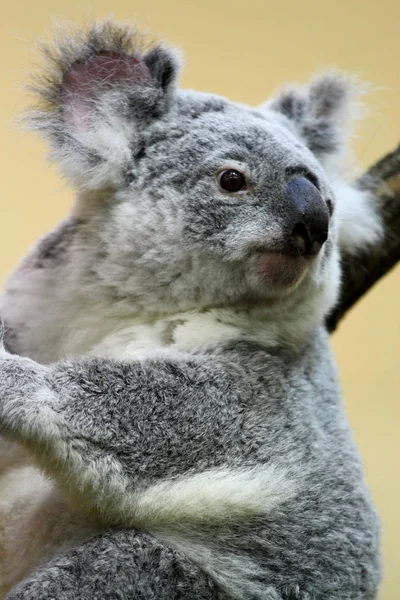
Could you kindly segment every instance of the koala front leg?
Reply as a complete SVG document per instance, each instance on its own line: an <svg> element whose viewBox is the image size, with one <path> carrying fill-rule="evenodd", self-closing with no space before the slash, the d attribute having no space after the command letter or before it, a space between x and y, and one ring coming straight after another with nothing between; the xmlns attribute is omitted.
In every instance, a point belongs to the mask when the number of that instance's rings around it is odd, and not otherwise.
<svg viewBox="0 0 400 600"><path fill-rule="evenodd" d="M192 519L193 504L180 490L182 485L191 498L193 486L202 485L205 496L211 498L217 514L225 504L215 500L214 487L221 488L221 479L237 487L238 507L249 502L242 494L243 478L252 478L255 473L220 468L229 458L231 452L236 451L238 434L243 417L242 394L237 388L236 374L222 373L220 367L206 357L189 357L177 354L120 362L105 358L83 357L43 366L28 359L7 354L3 349L0 359L0 430L11 439L24 444L42 468L54 480L77 510L99 520L101 525L149 527L149 514L155 517L152 527L158 527L167 520L182 518L182 502L189 509L188 518ZM273 498L275 493L265 477L264 468L259 483L263 493ZM203 502L199 500L194 513L204 519ZM206 488L196 477L196 468L207 483ZM228 494L225 500L230 506L232 501ZM218 453L214 452L218 440Z"/></svg>
<svg viewBox="0 0 400 600"><path fill-rule="evenodd" d="M153 506L155 493L158 499L165 496L170 476L184 474L195 465L206 463L210 468L210 451L219 435L224 437L221 447L227 453L236 436L236 419L224 408L230 387L222 377L208 377L207 373L213 366L203 364L201 368L185 357L165 358L122 362L92 357L84 357L43 366L29 359L8 354L3 348L0 353L0 431L10 439L22 443L43 469L53 479L77 509L100 521L101 525L142 525L142 519L147 519L148 502Z"/></svg>

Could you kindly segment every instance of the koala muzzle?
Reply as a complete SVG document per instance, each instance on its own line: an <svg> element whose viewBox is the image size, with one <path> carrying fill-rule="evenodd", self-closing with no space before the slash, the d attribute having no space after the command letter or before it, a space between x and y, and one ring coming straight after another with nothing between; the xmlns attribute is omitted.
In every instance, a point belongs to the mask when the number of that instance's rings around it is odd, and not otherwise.
<svg viewBox="0 0 400 600"><path fill-rule="evenodd" d="M287 226L288 237L287 241L288 245L287 247L288 253L306 256L313 256L317 255L328 236L329 224L329 210L318 189L313 183L304 177L299 176L291 179L286 185L284 189L284 195L287 202L287 215L288 219Z"/></svg>

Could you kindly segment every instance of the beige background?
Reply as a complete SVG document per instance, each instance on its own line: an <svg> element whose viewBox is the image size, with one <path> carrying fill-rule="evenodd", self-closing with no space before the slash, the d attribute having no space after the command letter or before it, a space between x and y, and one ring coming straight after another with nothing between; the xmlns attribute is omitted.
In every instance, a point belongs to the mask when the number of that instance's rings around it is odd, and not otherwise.
<svg viewBox="0 0 400 600"><path fill-rule="evenodd" d="M0 104L2 197L0 203L1 235L0 282L39 234L46 231L65 214L71 204L72 192L64 187L54 169L45 164L44 145L33 136L20 132L13 120L24 105L25 96L20 86L36 57L32 49L34 39L48 37L54 19L64 18L81 21L88 16L103 17L111 13L115 18L132 20L185 50L186 64L181 81L183 86L226 95L235 100L252 104L260 103L287 79L305 81L311 73L326 66L333 66L357 73L374 87L368 97L369 117L359 130L355 146L361 165L367 166L396 145L400 137L400 84L399 67L400 45L400 2L396 0L313 0L308 2L256 0L188 0L184 2L148 0L94 0L90 3L73 0L1 0L0 11L1 100ZM400 597L400 539L399 430L400 403L399 316L400 272L399 268L387 277L359 304L334 337L333 343L341 371L349 415L362 453L374 499L382 516L385 575L379 600L395 600Z"/></svg>

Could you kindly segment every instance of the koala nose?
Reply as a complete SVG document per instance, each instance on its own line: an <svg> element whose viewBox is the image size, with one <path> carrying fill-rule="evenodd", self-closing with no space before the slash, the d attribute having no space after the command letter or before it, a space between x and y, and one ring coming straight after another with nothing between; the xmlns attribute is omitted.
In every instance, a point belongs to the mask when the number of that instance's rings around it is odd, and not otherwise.
<svg viewBox="0 0 400 600"><path fill-rule="evenodd" d="M289 244L296 253L311 256L317 255L328 236L329 222L329 210L318 189L309 180L304 177L295 177L288 182L285 187L284 192L285 197L288 202L288 218L289 216L288 231L290 240Z"/></svg>

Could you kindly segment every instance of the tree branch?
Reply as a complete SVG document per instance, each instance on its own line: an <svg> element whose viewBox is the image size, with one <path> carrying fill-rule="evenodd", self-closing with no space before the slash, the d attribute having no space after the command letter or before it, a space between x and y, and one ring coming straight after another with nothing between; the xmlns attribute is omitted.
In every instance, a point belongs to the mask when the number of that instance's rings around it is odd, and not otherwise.
<svg viewBox="0 0 400 600"><path fill-rule="evenodd" d="M398 148L375 164L369 171L358 180L358 185L363 189L370 189L376 196L378 208L383 220L385 235L381 243L356 257L343 255L342 259L343 279L341 294L338 304L327 320L328 331L333 332L344 315L357 301L364 294L400 260L400 145Z"/></svg>

